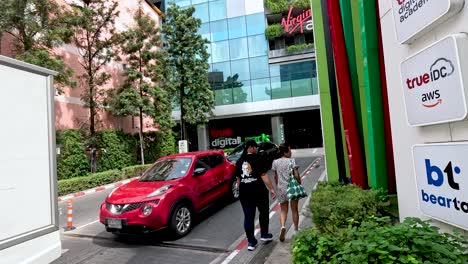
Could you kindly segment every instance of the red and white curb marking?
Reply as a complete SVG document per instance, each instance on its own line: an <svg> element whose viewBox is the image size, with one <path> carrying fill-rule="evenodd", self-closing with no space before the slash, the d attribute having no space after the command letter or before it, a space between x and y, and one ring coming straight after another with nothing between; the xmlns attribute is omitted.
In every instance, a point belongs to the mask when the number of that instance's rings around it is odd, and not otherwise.
<svg viewBox="0 0 468 264"><path fill-rule="evenodd" d="M139 178L138 177L134 177L123 181L121 181L103 186L102 186L92 189L71 194L64 196L58 198L58 202L62 202L67 200L73 198L84 196L92 193L99 192L105 190L114 188L135 180Z"/></svg>
<svg viewBox="0 0 468 264"><path fill-rule="evenodd" d="M227 264L231 262L238 253L246 247L248 243L247 239L243 239L238 245L235 249L221 264ZM304 175L300 178L302 179L306 178L308 174L310 174L313 169L320 163L322 157L318 157L312 164L303 174ZM274 214L280 209L280 205L277 201L272 205L273 207L270 211L269 218L271 219ZM255 234L256 235L260 232L260 227L257 223L255 231L254 235Z"/></svg>

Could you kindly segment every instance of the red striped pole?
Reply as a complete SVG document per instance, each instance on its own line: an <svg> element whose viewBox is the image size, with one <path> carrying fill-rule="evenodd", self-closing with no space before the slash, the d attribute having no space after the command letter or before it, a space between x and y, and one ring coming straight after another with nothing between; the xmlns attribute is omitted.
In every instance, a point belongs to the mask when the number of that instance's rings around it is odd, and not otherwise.
<svg viewBox="0 0 468 264"><path fill-rule="evenodd" d="M67 226L65 227L65 231L69 231L75 229L72 222L73 222L72 220L73 216L73 212L72 199L68 199L67 204Z"/></svg>

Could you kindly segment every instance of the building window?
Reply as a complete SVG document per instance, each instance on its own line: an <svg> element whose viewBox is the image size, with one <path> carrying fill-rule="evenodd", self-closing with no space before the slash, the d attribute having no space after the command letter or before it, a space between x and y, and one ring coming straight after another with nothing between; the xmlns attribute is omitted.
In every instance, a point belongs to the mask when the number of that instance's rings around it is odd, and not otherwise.
<svg viewBox="0 0 468 264"><path fill-rule="evenodd" d="M305 78L303 79L292 80L291 82L292 94L293 97L309 95L312 95L312 79L310 78Z"/></svg>
<svg viewBox="0 0 468 264"><path fill-rule="evenodd" d="M210 28L209 23L203 23L200 27L198 31L198 35L199 34L204 38L210 41L211 41Z"/></svg>
<svg viewBox="0 0 468 264"><path fill-rule="evenodd" d="M249 60L247 59L243 59L239 60L231 61L231 71L233 76L237 74L238 76L238 80L244 81L245 80L249 80L250 78L250 71Z"/></svg>
<svg viewBox="0 0 468 264"><path fill-rule="evenodd" d="M195 7L195 11L193 15L195 17L201 19L202 23L209 22L209 16L208 7L208 3L204 3L206 4L201 4L193 6Z"/></svg>
<svg viewBox="0 0 468 264"><path fill-rule="evenodd" d="M241 17L228 19L229 38L231 39L243 37L247 36L247 32L246 25L245 17Z"/></svg>
<svg viewBox="0 0 468 264"><path fill-rule="evenodd" d="M218 20L220 21L210 22L211 35L211 39L213 42L220 41L228 39L227 20Z"/></svg>
<svg viewBox="0 0 468 264"><path fill-rule="evenodd" d="M289 81L281 81L281 77L272 77L271 79L271 83L272 99L288 98L292 96L291 86L291 82Z"/></svg>
<svg viewBox="0 0 468 264"><path fill-rule="evenodd" d="M226 0L227 12L227 17L229 18L243 16L245 15L245 1L243 0ZM252 1L250 0L245 0L248 1Z"/></svg>
<svg viewBox="0 0 468 264"><path fill-rule="evenodd" d="M274 49L276 50L285 49L286 45L285 47L285 39L276 39L274 43L275 44Z"/></svg>
<svg viewBox="0 0 468 264"><path fill-rule="evenodd" d="M227 41L221 41L219 42L213 42L211 45L212 51L211 56L212 54L212 62L214 63L226 61L230 60L229 51L229 42Z"/></svg>
<svg viewBox="0 0 468 264"><path fill-rule="evenodd" d="M222 62L220 63L216 63L212 64L212 72L218 72L222 73L222 77L220 81L223 82L230 76L231 76L231 66L229 62Z"/></svg>
<svg viewBox="0 0 468 264"><path fill-rule="evenodd" d="M226 19L226 0L217 0L213 1L210 1L209 4L210 20L213 21L224 19Z"/></svg>
<svg viewBox="0 0 468 264"><path fill-rule="evenodd" d="M237 38L239 39L235 39L229 40L230 46L230 56L232 60L243 59L248 57L248 51L249 51L247 43L247 38Z"/></svg>
<svg viewBox="0 0 468 264"><path fill-rule="evenodd" d="M247 34L250 36L254 35L265 34L265 18L264 13L256 13L258 14L254 14L246 16L247 28Z"/></svg>
<svg viewBox="0 0 468 264"><path fill-rule="evenodd" d="M236 103L241 103L252 102L252 92L251 90L250 81L243 81L239 83L241 83L241 86L239 86L232 88L233 94L233 103L238 104Z"/></svg>
<svg viewBox="0 0 468 264"><path fill-rule="evenodd" d="M267 41L264 34L260 35L259 35L248 37L249 57L266 56L267 54Z"/></svg>
<svg viewBox="0 0 468 264"><path fill-rule="evenodd" d="M304 44L305 42L305 36L302 34L298 35L297 34L294 38L294 42L296 45L300 44Z"/></svg>
<svg viewBox="0 0 468 264"><path fill-rule="evenodd" d="M194 4L205 3L209 1L207 0L192 0L192 4Z"/></svg>
<svg viewBox="0 0 468 264"><path fill-rule="evenodd" d="M271 100L271 90L270 81L271 80L268 78L263 79L251 80L252 92L252 99L254 102L259 101Z"/></svg>
<svg viewBox="0 0 468 264"><path fill-rule="evenodd" d="M265 78L269 77L269 68L268 57L266 56L262 56L264 57L260 57L250 58L250 63L251 79L256 79Z"/></svg>

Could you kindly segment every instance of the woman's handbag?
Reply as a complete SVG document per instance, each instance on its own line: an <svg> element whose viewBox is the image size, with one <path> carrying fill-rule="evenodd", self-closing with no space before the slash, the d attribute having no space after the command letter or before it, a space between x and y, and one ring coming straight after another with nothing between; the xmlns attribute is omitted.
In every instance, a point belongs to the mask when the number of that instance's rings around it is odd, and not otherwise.
<svg viewBox="0 0 468 264"><path fill-rule="evenodd" d="M302 198L307 197L307 195L303 187L296 179L294 175L294 165L292 160L290 160L289 168L290 172L290 175L288 179L287 196L288 200L298 200Z"/></svg>

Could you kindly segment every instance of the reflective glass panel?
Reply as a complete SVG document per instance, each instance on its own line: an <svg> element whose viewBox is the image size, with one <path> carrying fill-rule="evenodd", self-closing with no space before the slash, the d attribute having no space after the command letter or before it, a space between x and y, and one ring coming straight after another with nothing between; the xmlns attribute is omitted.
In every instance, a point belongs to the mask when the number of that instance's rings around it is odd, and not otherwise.
<svg viewBox="0 0 468 264"><path fill-rule="evenodd" d="M265 34L265 18L264 13L256 13L258 14L254 14L246 16L247 28L247 33L250 37L252 35Z"/></svg>
<svg viewBox="0 0 468 264"><path fill-rule="evenodd" d="M220 63L213 63L212 66L212 72L218 72L222 73L222 78L220 79L223 83L230 75L231 77L231 67L229 62L222 62Z"/></svg>
<svg viewBox="0 0 468 264"><path fill-rule="evenodd" d="M267 54L267 41L264 34L260 35L259 35L248 37L249 57L264 56L268 55Z"/></svg>
<svg viewBox="0 0 468 264"><path fill-rule="evenodd" d="M251 81L252 93L252 98L254 102L259 101L263 101L272 99L271 98L271 90L270 81L269 77L264 79L253 80Z"/></svg>
<svg viewBox="0 0 468 264"><path fill-rule="evenodd" d="M224 89L216 90L214 91L215 95L215 104L218 105L222 105L233 104L233 92L232 88L226 88L228 89Z"/></svg>
<svg viewBox="0 0 468 264"><path fill-rule="evenodd" d="M252 94L250 85L250 81L243 81L241 82L242 86L233 88L233 103L241 103L252 102Z"/></svg>
<svg viewBox="0 0 468 264"><path fill-rule="evenodd" d="M224 19L226 18L226 5L225 0L217 0L215 1L211 1L209 2L210 20L212 21Z"/></svg>
<svg viewBox="0 0 468 264"><path fill-rule="evenodd" d="M247 38L237 38L239 39L235 39L229 40L230 44L230 54L231 60L241 59L246 58L248 57L248 53Z"/></svg>
<svg viewBox="0 0 468 264"><path fill-rule="evenodd" d="M280 65L276 64L272 64L274 65L270 65L270 75L271 77L280 76Z"/></svg>
<svg viewBox="0 0 468 264"><path fill-rule="evenodd" d="M238 80L242 80L241 81L250 79L249 60L247 59L243 59L239 60L231 61L231 71L233 76L238 75Z"/></svg>
<svg viewBox="0 0 468 264"><path fill-rule="evenodd" d="M245 14L245 1L253 1L251 0L226 0L227 8L227 17L229 18L233 17L244 16Z"/></svg>
<svg viewBox="0 0 468 264"><path fill-rule="evenodd" d="M213 42L220 41L228 39L227 22L227 20L218 20L220 21L210 22L211 38L211 39Z"/></svg>
<svg viewBox="0 0 468 264"><path fill-rule="evenodd" d="M208 3L204 3L206 4L195 5L195 11L193 15L193 16L202 20L202 23L208 22L209 20Z"/></svg>
<svg viewBox="0 0 468 264"><path fill-rule="evenodd" d="M196 4L208 2L208 0L192 0L192 4Z"/></svg>
<svg viewBox="0 0 468 264"><path fill-rule="evenodd" d="M311 78L307 78L305 79L292 80L291 83L292 91L292 95L293 97L300 96L311 95L312 93L312 82Z"/></svg>
<svg viewBox="0 0 468 264"><path fill-rule="evenodd" d="M231 39L235 38L244 37L247 35L246 23L245 18L243 15L242 17L240 17L228 19L229 38Z"/></svg>
<svg viewBox="0 0 468 264"><path fill-rule="evenodd" d="M268 57L266 56L262 56L264 57L260 57L250 58L250 73L251 79L254 79L265 78L269 77L269 70Z"/></svg>
<svg viewBox="0 0 468 264"><path fill-rule="evenodd" d="M198 31L198 35L199 34L204 38L210 41L211 41L210 28L209 23L202 23Z"/></svg>
<svg viewBox="0 0 468 264"><path fill-rule="evenodd" d="M211 45L212 51L211 56L212 54L212 62L215 63L220 62L227 61L230 59L229 54L229 42L227 41L222 41L218 42L213 42Z"/></svg>
<svg viewBox="0 0 468 264"><path fill-rule="evenodd" d="M168 2L175 2L178 6L183 7L189 6L191 4L190 0L172 0Z"/></svg>
<svg viewBox="0 0 468 264"><path fill-rule="evenodd" d="M271 81L272 99L287 98L291 97L291 88L290 81L281 81L281 77L273 77L272 76Z"/></svg>

